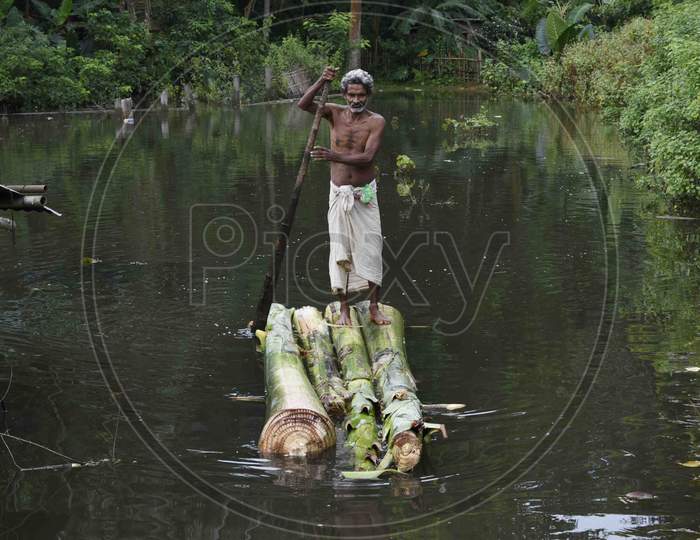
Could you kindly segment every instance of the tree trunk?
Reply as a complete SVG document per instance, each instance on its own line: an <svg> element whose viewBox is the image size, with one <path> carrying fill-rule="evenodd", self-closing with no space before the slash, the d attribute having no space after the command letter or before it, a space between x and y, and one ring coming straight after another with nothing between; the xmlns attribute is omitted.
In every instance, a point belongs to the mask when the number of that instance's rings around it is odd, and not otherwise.
<svg viewBox="0 0 700 540"><path fill-rule="evenodd" d="M379 309L393 321L388 325L377 325L370 320L369 302L365 301L355 305L363 334L372 363L375 388L380 400L384 426L383 437L398 469L405 472L413 469L420 459L422 448L422 438L423 422L421 404L416 395L417 388L406 359L403 318L397 309L382 304Z"/></svg>
<svg viewBox="0 0 700 540"><path fill-rule="evenodd" d="M319 310L313 307L308 306L295 310L293 318L294 326L302 348L301 353L306 365L310 380L326 411L333 415L342 415L345 411L345 403L346 391L337 369L335 354L328 326Z"/></svg>
<svg viewBox="0 0 700 540"><path fill-rule="evenodd" d="M293 311L279 304L273 304L270 309L267 325L267 334L265 346L265 369L267 420L260 436L259 447L262 455L284 455L303 456L322 452L335 444L335 432L333 424L325 411L307 377L293 334L291 316Z"/></svg>
<svg viewBox="0 0 700 540"><path fill-rule="evenodd" d="M152 11L151 0L145 0L144 3L144 22L147 27L150 31L151 27Z"/></svg>
<svg viewBox="0 0 700 540"><path fill-rule="evenodd" d="M361 50L360 46L361 40L361 30L362 4L361 0L351 0L351 25L349 34L350 48L348 62L348 66L350 70L359 68L361 63Z"/></svg>
<svg viewBox="0 0 700 540"><path fill-rule="evenodd" d="M354 449L354 468L358 470L371 470L375 468L381 448L378 433L375 414L375 405L378 401L372 387L372 374L368 355L354 307L351 311L352 327L333 327L331 333L351 401L344 425L347 434L346 445ZM326 321L335 324L340 315L340 304L336 302L329 305L324 312Z"/></svg>
<svg viewBox="0 0 700 540"><path fill-rule="evenodd" d="M256 2L256 0L250 0L247 4L244 9L244 17L249 18L254 7Z"/></svg>
<svg viewBox="0 0 700 540"><path fill-rule="evenodd" d="M263 15L265 23L272 22L267 20L271 17L271 9L270 0L264 0L264 4ZM268 25L264 24L263 32L264 40L267 43L269 40L269 34L270 30Z"/></svg>
<svg viewBox="0 0 700 540"><path fill-rule="evenodd" d="M264 10L263 35L266 46L269 42L270 25L272 24L271 17L271 11L270 0L264 0ZM266 65L264 67L265 95L267 100L272 100L273 98L272 86L273 78L273 71L272 66Z"/></svg>

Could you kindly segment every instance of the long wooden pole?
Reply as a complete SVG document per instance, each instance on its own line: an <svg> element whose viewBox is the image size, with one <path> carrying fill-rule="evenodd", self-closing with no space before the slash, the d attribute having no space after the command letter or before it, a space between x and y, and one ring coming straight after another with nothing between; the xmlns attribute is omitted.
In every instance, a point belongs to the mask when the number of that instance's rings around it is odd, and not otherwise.
<svg viewBox="0 0 700 540"><path fill-rule="evenodd" d="M270 266L265 276L262 293L257 309L256 318L254 322L253 330L265 328L269 310L273 300L274 286L277 282L282 268L282 264L287 246L287 242L293 223L303 184L308 168L311 151L314 147L320 126L321 114L327 100L329 89L329 82L325 81L309 136L293 190L289 206L281 225L278 237L275 246L275 251L270 263Z"/></svg>

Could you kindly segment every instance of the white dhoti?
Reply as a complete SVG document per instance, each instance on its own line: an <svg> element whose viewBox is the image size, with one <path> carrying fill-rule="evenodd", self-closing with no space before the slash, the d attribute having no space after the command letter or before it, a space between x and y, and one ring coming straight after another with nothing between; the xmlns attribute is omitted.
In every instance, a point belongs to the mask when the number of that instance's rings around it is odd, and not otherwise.
<svg viewBox="0 0 700 540"><path fill-rule="evenodd" d="M359 199L363 188L354 188L350 185L340 186L330 183L328 218L330 245L329 270L331 287L334 294L349 293L369 288L368 281L381 286L383 269L382 262L382 250L383 238L381 232L380 214L376 194L376 179L369 184L374 192L373 199L366 204Z"/></svg>

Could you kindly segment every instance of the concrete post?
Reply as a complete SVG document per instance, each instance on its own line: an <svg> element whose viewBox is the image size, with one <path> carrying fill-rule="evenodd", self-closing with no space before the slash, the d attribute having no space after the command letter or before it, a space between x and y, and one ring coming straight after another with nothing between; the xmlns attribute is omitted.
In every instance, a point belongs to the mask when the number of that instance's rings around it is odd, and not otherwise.
<svg viewBox="0 0 700 540"><path fill-rule="evenodd" d="M236 74L238 75L234 75L233 84L234 93L233 98L233 105L236 107L240 107L241 102L240 85L240 75Z"/></svg>

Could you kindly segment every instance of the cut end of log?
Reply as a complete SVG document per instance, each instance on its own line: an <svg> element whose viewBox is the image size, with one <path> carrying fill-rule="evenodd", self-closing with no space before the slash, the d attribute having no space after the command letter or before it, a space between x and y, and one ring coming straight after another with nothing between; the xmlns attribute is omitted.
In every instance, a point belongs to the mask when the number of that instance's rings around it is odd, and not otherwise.
<svg viewBox="0 0 700 540"><path fill-rule="evenodd" d="M391 450L394 462L400 472L406 472L410 471L417 465L420 460L422 449L422 443L421 438L411 431L406 431L397 435L394 439L393 446Z"/></svg>
<svg viewBox="0 0 700 540"><path fill-rule="evenodd" d="M306 456L321 453L335 444L335 429L329 418L315 411L307 409L286 409L269 418L264 427L259 442L260 451L264 455Z"/></svg>

